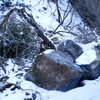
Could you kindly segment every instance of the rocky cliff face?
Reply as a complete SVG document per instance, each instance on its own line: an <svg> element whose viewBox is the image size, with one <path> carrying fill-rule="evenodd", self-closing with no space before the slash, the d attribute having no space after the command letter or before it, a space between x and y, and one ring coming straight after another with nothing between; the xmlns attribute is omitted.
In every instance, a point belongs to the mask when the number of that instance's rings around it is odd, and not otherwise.
<svg viewBox="0 0 100 100"><path fill-rule="evenodd" d="M72 5L82 18L87 25L93 29L95 29L96 32L99 36L100 34L100 0L69 0L69 1Z"/></svg>

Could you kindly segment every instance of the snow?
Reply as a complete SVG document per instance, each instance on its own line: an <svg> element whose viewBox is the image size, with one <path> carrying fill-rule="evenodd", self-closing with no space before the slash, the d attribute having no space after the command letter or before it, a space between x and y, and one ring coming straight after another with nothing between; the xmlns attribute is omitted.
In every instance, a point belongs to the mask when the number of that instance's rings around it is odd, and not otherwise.
<svg viewBox="0 0 100 100"><path fill-rule="evenodd" d="M82 44L79 45L81 46L83 50L83 54L79 56L76 60L76 63L79 65L83 65L90 64L97 59L96 51L95 50L95 45L96 47L99 42L92 42L84 45Z"/></svg>
<svg viewBox="0 0 100 100"><path fill-rule="evenodd" d="M19 100L24 100L22 99L26 96L22 93L24 92L18 91L17 91L14 93L10 93L10 91L7 91L3 93L6 95L11 95L9 96L5 96L1 94L0 100L14 100L18 99Z"/></svg>
<svg viewBox="0 0 100 100"><path fill-rule="evenodd" d="M76 59L76 63L79 65L91 64L91 63L97 59L96 52L95 50L86 50L88 51L84 51L84 52L80 57Z"/></svg>
<svg viewBox="0 0 100 100"><path fill-rule="evenodd" d="M99 93L100 88L100 84L97 82L94 84L89 84L89 83L82 87L77 88L64 93L61 95L59 96L57 95L53 98L48 100L99 100L100 98L100 91Z"/></svg>
<svg viewBox="0 0 100 100"><path fill-rule="evenodd" d="M94 47L98 45L99 42L90 42L92 43L84 44L80 44L81 48L82 46L83 51L85 51L89 50L94 49Z"/></svg>
<svg viewBox="0 0 100 100"><path fill-rule="evenodd" d="M12 87L8 88L2 92L0 92L0 100L25 100L25 98L32 98L32 93L35 93L37 97L36 96L36 100L100 100L100 77L99 77L95 80L83 80L84 86L73 89L66 92L62 92L54 90L53 91L49 91L44 89L37 86L33 83L25 80L24 77L24 76L26 73L26 67L20 66L16 64L15 64L14 60L9 59L7 62L8 65L6 67L7 72L5 75L0 67L0 77L3 76L7 76L10 78L6 80L9 83L13 83L19 85L24 90L18 89L13 90L15 91L10 90L12 89ZM21 3L26 3L24 4L30 5L30 12L34 17L37 23L39 23L43 28L46 32L51 30L54 31L59 24L57 20L57 14L55 10L56 8L55 4L51 3L49 4L46 2L42 2L45 0L13 0L13 4L15 5L17 1ZM80 44L83 49L84 52L83 53L80 57L76 59L77 64L89 64L95 60L96 58L96 53L93 47L97 45L96 41L91 43L85 45L81 44ZM78 25L83 26L83 24L77 13L73 15L73 19L72 23L68 28L69 31L70 29L70 27L77 26ZM70 34L64 33L65 32L60 32L59 36L58 36L60 39L60 41L64 41L67 39L72 39L73 41L74 37ZM72 11L67 17L63 26L60 26L57 31L66 31L65 30L64 28L69 24ZM66 0L63 0L63 2L59 4L62 9L61 13L63 14L63 10L66 10L66 4L67 6ZM24 62L26 62L25 65L26 66L29 68L31 67L31 63L27 61ZM79 33L78 29L76 27L72 29L73 31L74 32ZM52 50L48 50L44 52L47 54L51 52L52 52ZM22 76L18 75L18 74L22 73ZM26 95L26 92L30 93L28 94L30 95ZM43 8L44 7L48 10L44 10ZM70 9L69 7L68 9ZM0 13L1 15L1 11Z"/></svg>
<svg viewBox="0 0 100 100"><path fill-rule="evenodd" d="M34 18L36 21L36 22L40 24L46 32L47 34L48 32L49 31L54 31L60 23L57 21L57 20L56 5L53 3L49 3L49 4L43 0L32 0L34 1L31 0L30 4L31 3L32 4L31 9L32 9L31 12L34 17ZM63 40L70 39L74 39L73 35L69 34L67 34L64 32L59 32L62 34L60 35L59 33L59 37L62 38L59 40L65 41ZM67 4L65 0L64 0L62 4L61 2L61 6L62 8L61 12L63 15L63 10L66 10L66 6ZM57 31L65 31L64 26L61 25L57 30ZM66 25L69 21L69 17L70 17L69 15L66 21L67 22ZM23 2L27 4L27 1L29 0L26 0ZM47 10L42 9L44 8ZM78 21L79 23L81 22L79 21ZM74 21L73 23L75 23Z"/></svg>
<svg viewBox="0 0 100 100"><path fill-rule="evenodd" d="M41 97L41 100L100 100L100 91L99 93L100 87L100 77L95 80L84 80L83 82L85 85L84 86L73 89L66 92L62 92L54 90L49 91L44 89L37 86L33 83L29 81L26 81L23 76L19 78L20 77L16 77L17 74L21 72L21 73L23 72L25 74L24 68L22 71L18 71L18 67L16 64L15 67L11 59L9 59L7 63L9 64L6 66L7 72L9 69L9 79L7 81L12 83L16 83L16 84L20 85L23 90L17 89L14 90L16 91L11 91L11 89L12 87L7 89L0 93L0 100L13 100L17 98L19 100L24 100L24 98L30 98L32 97L32 93L36 93L37 98L36 99L36 100L40 100ZM15 71L15 72L12 70L14 67ZM26 92L30 94L28 95L26 95ZM21 67L20 65L19 67Z"/></svg>
<svg viewBox="0 0 100 100"><path fill-rule="evenodd" d="M44 53L44 54L48 54L52 52L53 51L55 50L50 49L48 51L47 49Z"/></svg>

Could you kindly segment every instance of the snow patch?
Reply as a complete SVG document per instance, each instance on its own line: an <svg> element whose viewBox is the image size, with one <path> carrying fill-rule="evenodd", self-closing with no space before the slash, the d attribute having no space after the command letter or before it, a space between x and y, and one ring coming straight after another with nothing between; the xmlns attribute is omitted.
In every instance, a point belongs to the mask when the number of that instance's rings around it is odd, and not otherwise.
<svg viewBox="0 0 100 100"><path fill-rule="evenodd" d="M100 91L99 93L100 87L100 82L97 82L97 84L86 84L85 86L74 89L64 93L60 95L55 95L55 97L48 100L100 100Z"/></svg>
<svg viewBox="0 0 100 100"><path fill-rule="evenodd" d="M76 59L76 63L79 65L91 64L93 61L97 59L96 52L95 50L86 50L88 51L84 51L82 55L80 57Z"/></svg>
<svg viewBox="0 0 100 100"><path fill-rule="evenodd" d="M49 54L55 50L52 49L48 49L50 50L46 50L45 52L42 53L46 54Z"/></svg>
<svg viewBox="0 0 100 100"><path fill-rule="evenodd" d="M79 65L83 65L90 64L97 59L97 57L95 47L96 46L98 45L98 42L93 42L89 43L84 45L85 44L79 44L82 48L83 49L83 53L76 59L76 63Z"/></svg>

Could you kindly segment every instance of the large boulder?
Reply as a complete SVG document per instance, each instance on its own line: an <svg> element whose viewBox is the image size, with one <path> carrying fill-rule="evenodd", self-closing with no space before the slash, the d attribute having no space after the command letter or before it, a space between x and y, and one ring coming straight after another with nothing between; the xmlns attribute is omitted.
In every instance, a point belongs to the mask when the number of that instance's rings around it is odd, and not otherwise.
<svg viewBox="0 0 100 100"><path fill-rule="evenodd" d="M83 73L80 67L70 61L67 56L65 56L62 52L58 51L50 50L48 50L44 52L37 56L33 64L32 63L32 68L25 76L26 79L35 83L39 86L40 86L49 90L55 90L55 89L57 90L66 91L73 88L77 85L79 81L82 76Z"/></svg>
<svg viewBox="0 0 100 100"><path fill-rule="evenodd" d="M60 43L57 49L59 51L66 52L70 54L74 59L74 60L80 56L83 52L82 48L77 44L71 40L67 40L66 42L62 42L61 45Z"/></svg>

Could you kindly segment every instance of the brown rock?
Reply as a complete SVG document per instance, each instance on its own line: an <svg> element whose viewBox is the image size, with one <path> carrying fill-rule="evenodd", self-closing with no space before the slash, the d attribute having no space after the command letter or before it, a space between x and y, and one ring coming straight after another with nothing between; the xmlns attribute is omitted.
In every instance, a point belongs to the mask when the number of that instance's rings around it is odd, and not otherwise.
<svg viewBox="0 0 100 100"><path fill-rule="evenodd" d="M62 42L62 43L58 45L57 50L60 51L67 53L69 53L74 59L74 60L80 56L83 52L82 48L77 44L71 40L67 40L66 42Z"/></svg>
<svg viewBox="0 0 100 100"><path fill-rule="evenodd" d="M55 89L65 91L73 88L76 87L76 86L78 82L81 77L82 73L82 71L80 67L72 63L62 52L58 51L53 51L47 50L47 51L43 53L38 56L37 57L34 63L33 63L31 71L28 72L25 76L26 79L31 81L44 88L49 89L53 89L53 90Z"/></svg>

